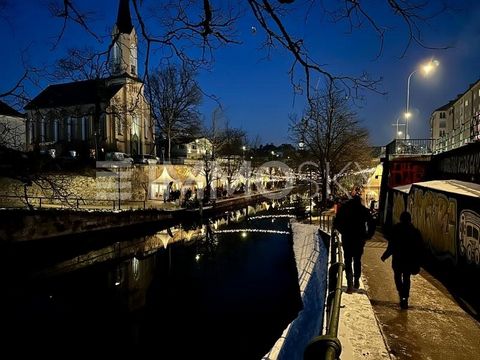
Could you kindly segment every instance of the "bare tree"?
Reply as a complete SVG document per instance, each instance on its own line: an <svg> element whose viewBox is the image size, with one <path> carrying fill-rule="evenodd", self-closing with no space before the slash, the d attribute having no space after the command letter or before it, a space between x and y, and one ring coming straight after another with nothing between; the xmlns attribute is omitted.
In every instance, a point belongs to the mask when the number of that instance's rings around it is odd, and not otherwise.
<svg viewBox="0 0 480 360"><path fill-rule="evenodd" d="M201 149L203 154L200 171L205 177L206 185L204 195L204 201L208 202L211 197L212 183L216 180L220 180L223 173L227 174L228 182L230 186L234 179L234 175L237 173L241 166L241 157L237 154L241 153L246 133L242 130L234 128L230 128L222 108L219 106L213 111L211 125L205 126L202 131L202 137L208 140L202 144L208 144L205 149Z"/></svg>
<svg viewBox="0 0 480 360"><path fill-rule="evenodd" d="M320 92L310 101L305 114L302 118L291 117L290 131L293 139L298 143L303 143L306 152L311 156L311 160L318 166L319 174L322 181L322 200L326 200L328 181L346 169L350 163L356 163L360 167L370 160L368 138L368 131L361 126L355 113L351 110L349 100L345 97L344 92L334 87L332 83L327 83L326 88Z"/></svg>
<svg viewBox="0 0 480 360"><path fill-rule="evenodd" d="M246 133L241 129L235 128L231 128L227 121L227 126L219 135L219 141L217 153L217 160L221 170L226 175L227 183L227 192L231 193L233 189L232 184L240 174L239 172L245 159L243 157L243 147L245 144Z"/></svg>
<svg viewBox="0 0 480 360"><path fill-rule="evenodd" d="M168 0L161 3L144 0L132 0L133 10L139 25L138 33L146 45L146 54L144 66L146 77L149 67L150 55L159 49L164 59L174 58L190 66L209 66L213 64L215 50L222 46L242 44L237 31L239 20L242 16L250 14L257 21L257 26L252 27L257 34L257 28L265 35L264 47L269 56L273 48L282 49L291 56L292 62L290 72L291 82L296 93L305 92L310 99L312 76L316 73L328 80L336 82L354 95L361 89L367 89L379 92L378 86L380 79L371 78L366 74L344 74L333 71L322 58L322 54L314 56L309 49L308 39L304 39L304 34L295 31L288 19L292 17L305 19L327 17L332 21L332 25L347 26L350 31L367 29L374 32L377 36L379 44L378 56L382 52L385 34L390 30L392 24L384 23L385 13L391 13L404 28L406 39L403 53L413 44L426 48L433 48L423 41L421 29L431 19L447 9L445 4L447 0L440 2L424 0L385 0L378 2L369 2L346 0L327 2L319 0L309 0L302 2L291 0L247 0L244 5L235 1L189 0ZM55 0L50 3L51 14L62 21L62 27L57 43L60 41L70 22L78 26L98 40L102 37L94 33L90 24L92 13L80 7L78 0Z"/></svg>
<svg viewBox="0 0 480 360"><path fill-rule="evenodd" d="M200 129L200 116L197 108L202 99L202 93L195 78L196 74L194 70L190 67L169 65L165 68L161 68L156 71L151 71L147 83L147 96L151 106L152 115L156 120L156 127L165 138L167 142L167 155L170 160L171 154L172 141L181 136L193 136L198 134Z"/></svg>
<svg viewBox="0 0 480 360"><path fill-rule="evenodd" d="M106 53L99 53L89 46L84 48L72 48L68 49L66 55L58 60L57 61L52 72L51 76L55 80L63 80L67 79L71 81L78 81L90 79L98 79L107 77L110 73L108 68L108 64L105 58Z"/></svg>
<svg viewBox="0 0 480 360"><path fill-rule="evenodd" d="M71 174L55 172L55 165L51 158L34 154L27 154L21 151L0 147L0 162L4 169L2 176L19 181L20 185L15 192L18 197L31 209L35 208L31 201L35 198L42 197L49 203L55 203L75 207L77 196L73 185L74 179Z"/></svg>

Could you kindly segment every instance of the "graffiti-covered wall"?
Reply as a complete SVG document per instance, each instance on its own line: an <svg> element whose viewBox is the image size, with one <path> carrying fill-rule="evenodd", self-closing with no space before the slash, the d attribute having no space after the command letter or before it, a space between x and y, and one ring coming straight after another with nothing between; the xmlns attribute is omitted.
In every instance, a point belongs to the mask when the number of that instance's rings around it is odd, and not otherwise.
<svg viewBox="0 0 480 360"><path fill-rule="evenodd" d="M438 192L426 189L412 187L408 199L407 210L412 214L412 222L421 232L424 240L436 256L440 258L449 258L456 262L457 258L456 236L457 222L457 199Z"/></svg>
<svg viewBox="0 0 480 360"><path fill-rule="evenodd" d="M454 179L476 183L480 183L480 142L478 142L468 144L453 150L441 153L433 156L431 165L432 171L432 179Z"/></svg>
<svg viewBox="0 0 480 360"><path fill-rule="evenodd" d="M470 196L460 193L446 191L429 188L423 184L413 184L409 193L404 192L394 189L388 198L392 224L398 223L401 214L405 209L411 213L413 223L420 231L427 247L436 258L443 260L448 259L454 264L469 268L473 267L480 271L480 197Z"/></svg>
<svg viewBox="0 0 480 360"><path fill-rule="evenodd" d="M400 160L396 160L391 162L390 168L389 181L389 187L392 188L398 186L409 184L416 182L424 181L427 172L427 168L429 163L426 161L422 161L408 160L402 159Z"/></svg>
<svg viewBox="0 0 480 360"><path fill-rule="evenodd" d="M399 222L401 213L406 210L406 201L405 199L407 195L405 193L397 191L393 191L393 199L392 218L393 224L395 224Z"/></svg>

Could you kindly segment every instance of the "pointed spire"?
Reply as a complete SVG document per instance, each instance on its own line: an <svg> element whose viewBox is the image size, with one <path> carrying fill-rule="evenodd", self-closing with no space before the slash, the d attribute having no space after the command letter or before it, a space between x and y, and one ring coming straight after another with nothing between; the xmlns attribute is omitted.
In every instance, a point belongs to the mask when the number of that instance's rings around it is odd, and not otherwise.
<svg viewBox="0 0 480 360"><path fill-rule="evenodd" d="M131 17L130 13L129 0L120 0L119 5L116 25L120 33L130 34L133 28Z"/></svg>

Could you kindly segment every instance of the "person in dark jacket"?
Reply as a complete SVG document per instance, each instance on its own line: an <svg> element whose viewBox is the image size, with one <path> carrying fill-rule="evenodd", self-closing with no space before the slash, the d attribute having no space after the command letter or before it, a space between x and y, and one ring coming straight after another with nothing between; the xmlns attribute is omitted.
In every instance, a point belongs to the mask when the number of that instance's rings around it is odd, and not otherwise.
<svg viewBox="0 0 480 360"><path fill-rule="evenodd" d="M387 238L389 242L386 250L381 257L381 261L385 261L388 257L392 256L392 266L394 273L394 278L396 286L400 299L400 307L403 309L408 309L408 301L411 281L410 276L419 272L423 249L421 233L415 228L411 222L411 214L405 211L400 215L400 222L392 227L391 231Z"/></svg>
<svg viewBox="0 0 480 360"><path fill-rule="evenodd" d="M335 218L334 223L335 228L342 234L342 243L344 254L345 270L347 281L347 293L352 293L354 289L359 289L359 281L361 274L361 258L363 253L366 240L372 237L375 231L375 226L374 221L368 209L362 205L360 196L356 195L354 197L343 204L339 209ZM353 272L352 269L352 261L353 263Z"/></svg>

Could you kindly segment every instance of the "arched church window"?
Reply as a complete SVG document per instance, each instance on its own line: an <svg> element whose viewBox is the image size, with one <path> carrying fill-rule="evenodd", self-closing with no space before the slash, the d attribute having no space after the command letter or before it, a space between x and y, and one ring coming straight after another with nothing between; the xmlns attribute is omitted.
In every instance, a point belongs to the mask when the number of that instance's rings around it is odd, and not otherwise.
<svg viewBox="0 0 480 360"><path fill-rule="evenodd" d="M119 45L117 41L113 44L112 53L112 58L113 72L118 72L120 71L121 55L121 50Z"/></svg>
<svg viewBox="0 0 480 360"><path fill-rule="evenodd" d="M130 49L130 57L131 73L132 75L136 75L137 73L137 49L136 44L131 44Z"/></svg>

